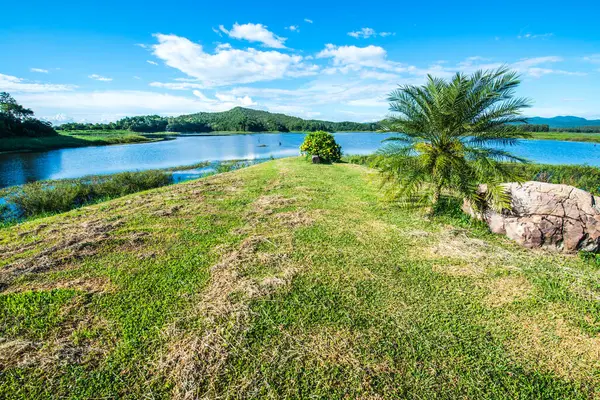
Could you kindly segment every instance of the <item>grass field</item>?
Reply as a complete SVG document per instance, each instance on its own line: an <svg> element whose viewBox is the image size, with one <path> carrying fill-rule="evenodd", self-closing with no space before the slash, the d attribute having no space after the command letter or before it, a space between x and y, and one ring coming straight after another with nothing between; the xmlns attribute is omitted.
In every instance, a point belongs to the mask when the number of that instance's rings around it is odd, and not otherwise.
<svg viewBox="0 0 600 400"><path fill-rule="evenodd" d="M531 134L533 139L548 140L574 141L587 142L593 142L600 143L600 133L585 133L563 132L535 132Z"/></svg>
<svg viewBox="0 0 600 400"><path fill-rule="evenodd" d="M167 136L164 134L158 134L144 135L128 131L70 131L69 133L61 132L58 136L54 136L34 138L30 137L4 138L0 139L0 152L23 151L43 151L61 148L65 148L106 145L139 143L162 140Z"/></svg>
<svg viewBox="0 0 600 400"><path fill-rule="evenodd" d="M447 216L432 218L382 202L377 174L369 168L351 164L311 165L299 157L272 161L229 173L131 195L119 199L0 230L0 398L368 398L570 398L590 399L600 395L600 279L597 266L578 257L526 250L460 217Z"/></svg>

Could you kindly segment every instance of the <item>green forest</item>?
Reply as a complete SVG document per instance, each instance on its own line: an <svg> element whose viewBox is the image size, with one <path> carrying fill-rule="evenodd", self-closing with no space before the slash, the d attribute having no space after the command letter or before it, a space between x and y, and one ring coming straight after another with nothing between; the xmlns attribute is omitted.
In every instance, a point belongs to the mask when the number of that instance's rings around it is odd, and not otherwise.
<svg viewBox="0 0 600 400"><path fill-rule="evenodd" d="M34 113L31 109L27 109L21 105L7 92L0 92L0 138L5 137L30 137L53 136L57 135L57 133L49 122L41 121L33 117Z"/></svg>
<svg viewBox="0 0 600 400"><path fill-rule="evenodd" d="M107 124L75 123L66 123L57 128L64 131L74 130L128 130L136 132L209 132L218 131L241 132L267 132L316 131L320 130L332 132L339 131L374 131L380 128L379 123L334 122L315 120L305 120L301 118L259 110L237 107L228 111L222 112L203 112L175 117L163 117L156 115L128 117Z"/></svg>

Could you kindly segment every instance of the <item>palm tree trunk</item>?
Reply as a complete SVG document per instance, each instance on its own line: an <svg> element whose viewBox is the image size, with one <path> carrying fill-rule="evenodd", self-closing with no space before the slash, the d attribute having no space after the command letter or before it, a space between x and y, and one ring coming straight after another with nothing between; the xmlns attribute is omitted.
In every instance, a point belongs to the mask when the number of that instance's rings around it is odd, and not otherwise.
<svg viewBox="0 0 600 400"><path fill-rule="evenodd" d="M438 202L440 198L441 192L441 185L436 185L434 191L432 199L432 206L435 206Z"/></svg>

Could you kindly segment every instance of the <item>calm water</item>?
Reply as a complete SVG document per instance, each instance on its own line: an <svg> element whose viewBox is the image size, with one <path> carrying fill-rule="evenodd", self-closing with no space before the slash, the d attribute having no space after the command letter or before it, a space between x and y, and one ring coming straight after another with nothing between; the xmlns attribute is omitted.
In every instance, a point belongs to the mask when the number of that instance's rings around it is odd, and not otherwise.
<svg viewBox="0 0 600 400"><path fill-rule="evenodd" d="M65 149L36 153L22 153L0 154L0 188L38 180L50 179L73 178L94 174L107 174L119 172L171 167L192 164L202 161L222 161L236 159L245 159L254 160L273 157L278 158L298 155L304 134L286 133L288 134L256 134L221 136L185 136L169 141L141 144L120 145ZM600 146L592 143L523 140L520 144L512 149L514 153L536 162L559 164L584 164L600 166ZM336 133L335 137L342 147L344 154L371 154L381 146L381 141L390 135L373 133Z"/></svg>

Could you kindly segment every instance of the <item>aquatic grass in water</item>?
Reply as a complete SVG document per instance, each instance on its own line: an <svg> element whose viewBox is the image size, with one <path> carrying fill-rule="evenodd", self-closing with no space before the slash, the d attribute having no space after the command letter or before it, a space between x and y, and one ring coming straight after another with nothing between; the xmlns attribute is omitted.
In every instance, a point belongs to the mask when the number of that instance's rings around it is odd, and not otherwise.
<svg viewBox="0 0 600 400"><path fill-rule="evenodd" d="M27 218L44 216L68 211L86 205L116 198L142 191L160 187L188 180L231 171L265 161L261 160L246 161L241 159L232 161L212 163L202 162L185 166L156 170L117 173L112 175L92 176L75 179L71 179L48 181L40 181L0 190L0 227L8 226ZM195 171L182 179L180 175L176 178L175 172Z"/></svg>
<svg viewBox="0 0 600 400"><path fill-rule="evenodd" d="M23 215L28 217L41 214L63 212L67 211L98 200L114 198L137 192L167 185L171 183L171 174L163 171L144 171L140 172L126 172L104 177L96 177L85 179L48 182L36 182L24 185L20 187L7 197L7 202L16 205Z"/></svg>

